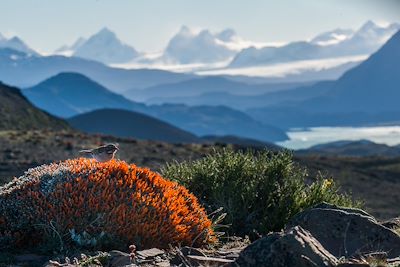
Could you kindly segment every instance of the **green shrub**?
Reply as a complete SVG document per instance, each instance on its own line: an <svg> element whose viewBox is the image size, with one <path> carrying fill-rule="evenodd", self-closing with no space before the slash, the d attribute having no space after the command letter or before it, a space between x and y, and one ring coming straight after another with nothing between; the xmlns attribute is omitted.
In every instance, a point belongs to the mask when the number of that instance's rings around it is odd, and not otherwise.
<svg viewBox="0 0 400 267"><path fill-rule="evenodd" d="M306 169L300 167L293 162L292 154L288 151L273 153L268 151L254 152L250 151L244 152L236 152L231 149L225 149L214 152L202 159L193 162L189 162L168 164L162 171L163 175L184 185L200 199L210 212L222 207L227 214L223 223L229 225L228 233L242 236L256 232L263 234L282 229L289 219L297 213L307 208L323 201L344 206L359 206L359 203L353 202L350 196L338 192L338 186L330 179L324 179L320 177L309 179Z"/></svg>

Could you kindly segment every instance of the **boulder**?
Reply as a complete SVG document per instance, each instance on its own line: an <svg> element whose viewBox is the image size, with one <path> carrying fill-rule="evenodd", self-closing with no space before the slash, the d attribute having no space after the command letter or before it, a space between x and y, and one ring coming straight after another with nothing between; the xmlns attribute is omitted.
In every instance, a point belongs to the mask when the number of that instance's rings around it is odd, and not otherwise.
<svg viewBox="0 0 400 267"><path fill-rule="evenodd" d="M393 258L400 255L400 236L392 230L382 225L373 217L364 211L357 209L345 208L325 203L323 203L300 213L291 220L286 227L290 229L295 226L300 226L310 232L322 245L326 249L333 255L338 258L342 257L349 258L359 258L363 255L379 251L387 252L388 258Z"/></svg>
<svg viewBox="0 0 400 267"><path fill-rule="evenodd" d="M240 253L239 258L229 266L234 266L249 267L253 266L258 267L266 266L271 267L294 266L300 267L323 266L334 266L337 264L338 260L325 249L309 232L298 226L293 227L293 228L281 233L273 233L252 243Z"/></svg>

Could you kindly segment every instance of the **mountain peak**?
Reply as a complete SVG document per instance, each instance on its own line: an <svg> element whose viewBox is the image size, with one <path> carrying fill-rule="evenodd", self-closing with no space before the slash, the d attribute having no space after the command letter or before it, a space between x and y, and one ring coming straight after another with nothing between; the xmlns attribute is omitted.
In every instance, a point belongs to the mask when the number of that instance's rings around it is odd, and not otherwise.
<svg viewBox="0 0 400 267"><path fill-rule="evenodd" d="M229 42L233 40L237 35L237 34L234 29L229 28L222 31L216 35L217 38L225 42Z"/></svg>
<svg viewBox="0 0 400 267"><path fill-rule="evenodd" d="M123 43L117 36L116 34L106 27L105 27L92 36L77 47L73 55L84 58L102 62L106 64L125 63L130 61L138 56L138 52L132 47Z"/></svg>
<svg viewBox="0 0 400 267"><path fill-rule="evenodd" d="M108 28L107 27L103 27L100 31L95 34L94 36L104 36L115 37L116 39L116 34Z"/></svg>
<svg viewBox="0 0 400 267"><path fill-rule="evenodd" d="M42 84L69 84L72 82L74 83L79 82L79 84L97 84L97 83L86 76L82 74L75 72L61 72L49 78L41 83Z"/></svg>
<svg viewBox="0 0 400 267"><path fill-rule="evenodd" d="M379 25L378 25L374 22L371 20L369 20L366 22L360 27L359 32L361 32L370 31L368 30L379 28Z"/></svg>
<svg viewBox="0 0 400 267"><path fill-rule="evenodd" d="M26 45L23 40L16 36L13 37L7 40L5 37L0 44L0 48L10 48L10 49L19 51L25 53L29 55L38 55L38 53ZM0 39L1 41L1 37Z"/></svg>
<svg viewBox="0 0 400 267"><path fill-rule="evenodd" d="M15 36L11 38L10 37L9 42L23 44L23 42L19 37Z"/></svg>
<svg viewBox="0 0 400 267"><path fill-rule="evenodd" d="M186 25L182 25L180 29L178 34L183 35L191 35L192 33L191 29L187 26Z"/></svg>

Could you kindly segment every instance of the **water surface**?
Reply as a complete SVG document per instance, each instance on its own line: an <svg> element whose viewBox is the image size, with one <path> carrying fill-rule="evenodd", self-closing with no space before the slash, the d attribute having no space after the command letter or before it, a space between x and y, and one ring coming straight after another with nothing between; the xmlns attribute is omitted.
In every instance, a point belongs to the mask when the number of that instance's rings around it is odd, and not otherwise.
<svg viewBox="0 0 400 267"><path fill-rule="evenodd" d="M363 139L373 141L371 142L386 144L391 146L400 144L400 126L380 126L376 127L314 127L306 129L292 129L287 133L290 139L286 141L277 143L277 144L290 149L301 149L308 148L314 145L342 140L359 140Z"/></svg>

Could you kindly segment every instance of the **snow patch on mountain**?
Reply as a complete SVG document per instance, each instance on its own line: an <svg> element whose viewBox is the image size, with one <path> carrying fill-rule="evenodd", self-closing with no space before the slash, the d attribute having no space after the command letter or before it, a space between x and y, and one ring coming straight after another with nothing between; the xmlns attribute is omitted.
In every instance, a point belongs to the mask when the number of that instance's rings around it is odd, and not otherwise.
<svg viewBox="0 0 400 267"><path fill-rule="evenodd" d="M335 29L335 30L322 33L313 38L310 42L310 43L323 46L337 44L347 39L351 38L351 37L354 33L355 32L351 29Z"/></svg>

